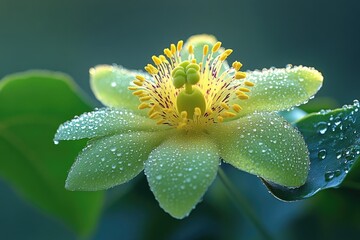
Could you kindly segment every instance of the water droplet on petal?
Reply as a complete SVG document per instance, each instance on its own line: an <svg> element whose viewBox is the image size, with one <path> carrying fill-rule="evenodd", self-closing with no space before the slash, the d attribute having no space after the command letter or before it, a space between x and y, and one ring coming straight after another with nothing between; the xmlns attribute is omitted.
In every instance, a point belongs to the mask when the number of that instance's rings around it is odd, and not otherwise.
<svg viewBox="0 0 360 240"><path fill-rule="evenodd" d="M326 151L325 149L321 149L318 153L318 157L320 160L324 160L326 157L327 152Z"/></svg>

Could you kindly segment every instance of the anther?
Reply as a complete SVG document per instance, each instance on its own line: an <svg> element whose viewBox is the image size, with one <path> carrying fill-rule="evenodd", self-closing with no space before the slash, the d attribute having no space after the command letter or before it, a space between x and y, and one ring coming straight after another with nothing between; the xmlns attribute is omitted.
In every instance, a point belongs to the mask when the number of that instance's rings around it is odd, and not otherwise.
<svg viewBox="0 0 360 240"><path fill-rule="evenodd" d="M183 41L181 39L179 42L178 40L177 47L177 51L180 52L180 50L181 50L183 45Z"/></svg>
<svg viewBox="0 0 360 240"><path fill-rule="evenodd" d="M242 108L241 106L237 104L233 104L232 107L234 111L238 113L239 112L243 109Z"/></svg>
<svg viewBox="0 0 360 240"><path fill-rule="evenodd" d="M143 94L143 90L138 90L132 93L132 94L136 96L138 96L142 94Z"/></svg>
<svg viewBox="0 0 360 240"><path fill-rule="evenodd" d="M223 122L224 118L220 116L218 116L217 119L218 122Z"/></svg>
<svg viewBox="0 0 360 240"><path fill-rule="evenodd" d="M250 92L250 89L244 87L240 87L239 90L243 92Z"/></svg>
<svg viewBox="0 0 360 240"><path fill-rule="evenodd" d="M234 63L233 61L232 67L237 71L239 71L242 66L242 64L240 62L236 61Z"/></svg>
<svg viewBox="0 0 360 240"><path fill-rule="evenodd" d="M142 86L143 84L143 82L135 80L136 81L133 81L134 84L138 86Z"/></svg>
<svg viewBox="0 0 360 240"><path fill-rule="evenodd" d="M154 119L156 119L158 117L159 113L160 112L156 112L152 113L149 117L149 118Z"/></svg>
<svg viewBox="0 0 360 240"><path fill-rule="evenodd" d="M220 42L218 42L213 46L212 51L213 53L218 51L221 46L222 43Z"/></svg>
<svg viewBox="0 0 360 240"><path fill-rule="evenodd" d="M176 48L174 44L171 44L171 52L174 56L176 52Z"/></svg>
<svg viewBox="0 0 360 240"><path fill-rule="evenodd" d="M131 91L136 90L139 88L136 86L130 86L129 85L128 90L133 90Z"/></svg>
<svg viewBox="0 0 360 240"><path fill-rule="evenodd" d="M242 79L246 78L246 73L244 72L236 72L235 75L235 79Z"/></svg>
<svg viewBox="0 0 360 240"><path fill-rule="evenodd" d="M135 78L141 81L145 81L145 77L144 77L140 75L136 75L135 77L137 77Z"/></svg>
<svg viewBox="0 0 360 240"><path fill-rule="evenodd" d="M138 109L143 109L148 108L151 106L147 103L141 103L138 107Z"/></svg>
<svg viewBox="0 0 360 240"><path fill-rule="evenodd" d="M189 45L188 50L189 54L194 54L194 50L193 45Z"/></svg>
<svg viewBox="0 0 360 240"><path fill-rule="evenodd" d="M170 50L171 49L166 48L165 50L164 48L164 54L169 58L173 57L172 56L172 54Z"/></svg>
<svg viewBox="0 0 360 240"><path fill-rule="evenodd" d="M229 110L230 108L225 102L221 102L221 105L224 109Z"/></svg>
<svg viewBox="0 0 360 240"><path fill-rule="evenodd" d="M249 96L244 93L240 94L238 94L237 97L242 100L245 100L249 99Z"/></svg>
<svg viewBox="0 0 360 240"><path fill-rule="evenodd" d="M151 97L149 96L143 96L145 97L140 97L139 100L142 101L147 101L151 99Z"/></svg>
<svg viewBox="0 0 360 240"><path fill-rule="evenodd" d="M203 50L203 54L204 56L208 54L209 46L208 45L204 45Z"/></svg>
<svg viewBox="0 0 360 240"><path fill-rule="evenodd" d="M245 81L244 84L247 86L251 87L255 85L254 83L249 81Z"/></svg>
<svg viewBox="0 0 360 240"><path fill-rule="evenodd" d="M157 57L156 56L152 56L152 58L153 62L157 65L160 65L161 64L161 60Z"/></svg>

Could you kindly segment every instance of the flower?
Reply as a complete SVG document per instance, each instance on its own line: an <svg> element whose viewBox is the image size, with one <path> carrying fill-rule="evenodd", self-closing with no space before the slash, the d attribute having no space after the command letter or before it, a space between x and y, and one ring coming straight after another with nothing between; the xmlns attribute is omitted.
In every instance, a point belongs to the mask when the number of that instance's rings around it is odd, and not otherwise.
<svg viewBox="0 0 360 240"><path fill-rule="evenodd" d="M321 87L323 78L320 72L315 69L301 66L278 69L273 68L260 71L241 72L242 63L235 61L230 67L225 59L232 53L232 49L223 49L213 36L198 35L190 38L183 47L182 41L165 49L162 55L152 57L154 64L148 64L145 68L147 73L139 71L129 71L119 66L98 66L90 70L92 89L96 96L106 107L82 115L61 125L56 133L55 141L87 138L91 139L77 158L70 171L66 183L66 188L70 190L97 190L106 189L127 182L144 170L150 187L161 207L175 218L184 218L200 200L217 175L218 168L222 160L241 170L254 174L266 180L288 187L298 187L304 184L309 170L309 160L307 147L300 133L275 112L307 102Z"/></svg>

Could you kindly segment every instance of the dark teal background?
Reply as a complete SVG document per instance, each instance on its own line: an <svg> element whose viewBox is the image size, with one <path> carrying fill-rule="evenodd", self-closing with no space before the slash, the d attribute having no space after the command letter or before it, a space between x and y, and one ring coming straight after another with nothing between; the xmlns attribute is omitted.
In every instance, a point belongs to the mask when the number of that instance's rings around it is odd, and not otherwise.
<svg viewBox="0 0 360 240"><path fill-rule="evenodd" d="M225 47L235 49L229 60L240 60L244 65L244 69L259 69L272 67L283 67L287 64L313 66L323 73L325 79L323 87L317 96L334 98L339 104L352 103L353 99L359 98L360 79L358 75L360 63L360 0L306 0L301 1L281 0L234 0L208 1L184 0L180 1L162 0L155 1L135 0L129 1L101 0L0 0L0 76L30 69L47 69L65 72L73 77L84 90L91 94L88 81L88 69L98 64L119 64L131 69L141 69L150 61L153 54L161 54L164 47L181 39L185 40L193 34L206 33L215 35ZM135 190L105 212L98 229L94 234L94 239L143 239L145 234L150 239L212 239L222 238L227 239L257 239L258 235L248 219L244 218L228 200L226 196L208 195L189 218L182 221L173 220L158 207L144 180L140 177ZM344 237L343 232L354 235L360 232L358 224L337 222L331 207L344 208L337 205L319 205L319 197L298 203L283 203L273 198L255 177L230 169L230 175L244 195L250 198L258 215L272 233L285 239L308 237L332 239ZM5 183L0 184L0 239L74 239L74 235L66 227L45 213L32 208L31 204L23 200ZM333 226L339 227L338 232Z"/></svg>

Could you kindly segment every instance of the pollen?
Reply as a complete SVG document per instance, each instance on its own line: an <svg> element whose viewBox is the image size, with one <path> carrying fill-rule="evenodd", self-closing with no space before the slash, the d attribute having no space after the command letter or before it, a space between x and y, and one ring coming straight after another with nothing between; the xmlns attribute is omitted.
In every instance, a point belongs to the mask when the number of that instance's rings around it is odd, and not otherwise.
<svg viewBox="0 0 360 240"><path fill-rule="evenodd" d="M137 74L128 89L133 91L133 95L139 98L139 104L138 108L148 112L148 118L155 120L158 125L167 125L178 129L185 130L203 129L206 126L223 122L227 119L236 118L242 109L240 100L247 100L251 96L247 95L255 84L246 80L246 73L241 71L242 65L239 61L233 62L230 68L225 66L226 59L233 53L233 49L225 49L221 47L221 42L217 42L213 45L204 45L202 48L202 56L195 58L195 47L192 45L187 45L182 41L178 41L177 44L172 44L163 50L163 55L153 55L151 58L153 63L147 64L144 69L151 75L147 77ZM231 101L238 98L239 104L230 104ZM189 54L182 54L183 51Z"/></svg>

